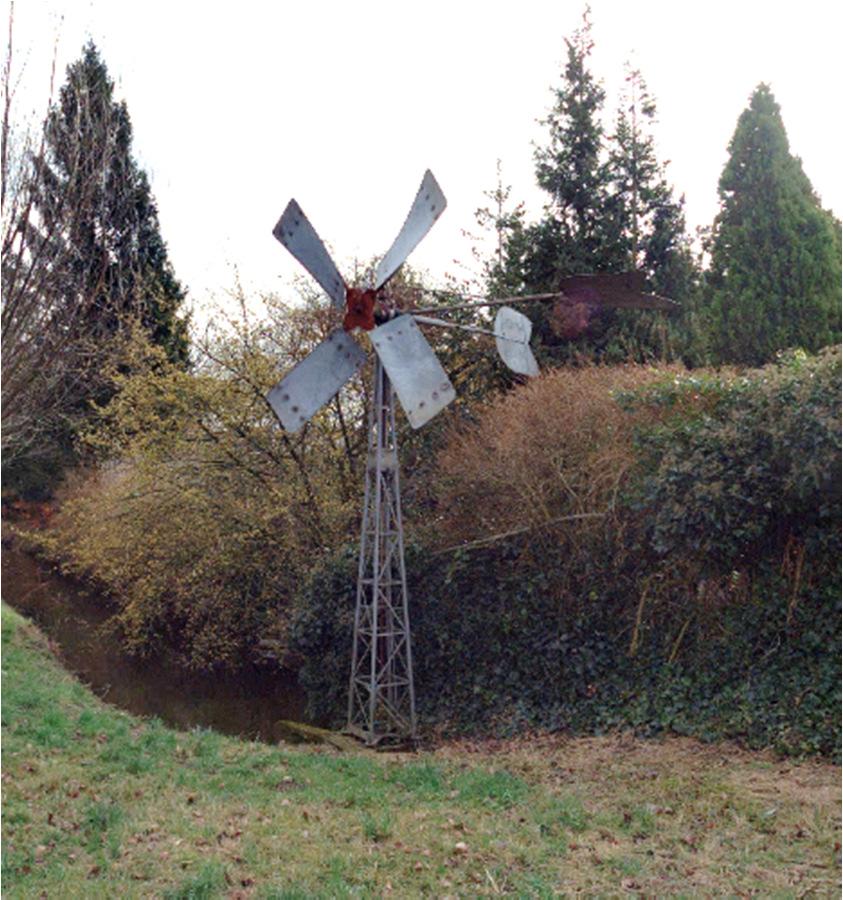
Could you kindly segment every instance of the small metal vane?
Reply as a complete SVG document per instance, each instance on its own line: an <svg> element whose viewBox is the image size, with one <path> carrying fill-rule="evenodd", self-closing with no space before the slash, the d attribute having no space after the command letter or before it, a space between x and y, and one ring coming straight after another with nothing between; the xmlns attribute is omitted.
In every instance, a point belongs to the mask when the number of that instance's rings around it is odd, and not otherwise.
<svg viewBox="0 0 843 900"><path fill-rule="evenodd" d="M529 347L532 324L526 316L507 306L503 306L499 309L495 319L494 328L497 349L502 359L508 367L517 373L532 377L539 375L538 365Z"/></svg>
<svg viewBox="0 0 843 900"><path fill-rule="evenodd" d="M404 743L415 739L416 721L410 629L408 611L394 400L396 395L412 428L421 428L455 399L455 390L419 325L452 328L493 336L501 359L514 372L531 378L540 372L530 347L531 321L507 304L529 301L548 301L586 306L645 306L664 309L672 301L640 293L642 282L637 274L577 276L560 285L560 291L552 294L476 301L403 311L385 297L384 288L446 208L446 199L432 173L427 170L403 226L376 269L373 285L348 286L297 201L290 201L272 232L320 285L338 310L344 310L343 323L292 368L266 397L286 431L296 433L343 388L364 363L368 355L351 334L367 331L375 354L373 403L369 413L368 448L346 730L371 745ZM460 309L499 306L493 330L437 318Z"/></svg>

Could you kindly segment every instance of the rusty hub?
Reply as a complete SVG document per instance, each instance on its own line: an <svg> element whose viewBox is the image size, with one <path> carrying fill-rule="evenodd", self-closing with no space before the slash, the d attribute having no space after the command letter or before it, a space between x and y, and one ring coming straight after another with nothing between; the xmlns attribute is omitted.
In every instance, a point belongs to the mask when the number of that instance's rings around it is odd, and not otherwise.
<svg viewBox="0 0 843 900"><path fill-rule="evenodd" d="M373 289L362 289L350 287L346 289L346 311L342 326L347 333L356 328L369 331L376 327L375 315L376 293Z"/></svg>

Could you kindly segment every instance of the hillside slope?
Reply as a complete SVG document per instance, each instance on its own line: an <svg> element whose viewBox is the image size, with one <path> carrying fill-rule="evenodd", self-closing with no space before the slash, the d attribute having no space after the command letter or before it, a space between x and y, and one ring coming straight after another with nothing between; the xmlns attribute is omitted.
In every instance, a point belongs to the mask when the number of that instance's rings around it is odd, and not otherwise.
<svg viewBox="0 0 843 900"><path fill-rule="evenodd" d="M155 721L135 719L103 703L60 668L46 639L27 620L3 608L3 890L6 897L288 898L362 896L551 896L555 891L609 894L628 891L660 896L733 893L831 894L839 890L839 768L830 764L781 762L771 756L737 751L732 745L704 746L689 740L643 742L624 737L569 740L538 737L502 743L448 745L414 755L340 755L330 751L248 743L204 731L176 732Z"/></svg>

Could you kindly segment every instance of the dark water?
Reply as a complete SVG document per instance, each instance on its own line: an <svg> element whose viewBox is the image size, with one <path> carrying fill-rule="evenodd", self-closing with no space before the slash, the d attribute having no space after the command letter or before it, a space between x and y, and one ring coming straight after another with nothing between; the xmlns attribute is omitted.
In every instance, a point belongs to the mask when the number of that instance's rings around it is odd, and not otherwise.
<svg viewBox="0 0 843 900"><path fill-rule="evenodd" d="M37 623L58 647L62 664L92 688L102 699L133 714L156 717L181 730L201 725L228 734L274 742L281 738L278 719L304 720L304 698L293 673L255 667L234 675L189 673L165 658L136 659L121 651L103 626L110 613L103 601L16 547L13 541L4 539L2 554L2 598L7 604Z"/></svg>

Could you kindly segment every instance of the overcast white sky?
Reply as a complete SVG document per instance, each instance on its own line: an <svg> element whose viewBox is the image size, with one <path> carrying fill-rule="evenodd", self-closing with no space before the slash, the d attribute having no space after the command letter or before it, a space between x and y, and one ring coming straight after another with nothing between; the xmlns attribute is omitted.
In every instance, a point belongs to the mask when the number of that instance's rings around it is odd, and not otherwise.
<svg viewBox="0 0 843 900"><path fill-rule="evenodd" d="M544 141L544 129L536 122L546 113L565 58L564 40L580 23L584 2L521 0L517 3L356 0L352 2L185 2L181 0L18 0L15 7L17 63L27 60L21 106L46 100L52 42L58 34L58 82L89 36L97 43L133 119L135 154L150 176L175 271L197 304L232 285L234 265L250 290L281 290L300 269L270 232L289 198L295 196L347 274L353 261L385 252L402 223L425 168L431 167L448 199L449 208L410 260L438 281L477 270L464 231L478 232L473 214L495 182L496 160L501 158L504 180L535 215L544 201L534 185L532 143ZM841 4L820 0L785 3L708 0L704 2L591 0L595 47L591 70L605 81L608 115L614 111L626 59L640 68L658 104L657 141L673 185L686 195L689 227L710 224L717 210L716 187L736 121L758 82L769 82L782 109L791 144L826 207L843 212L840 172L840 74Z"/></svg>

